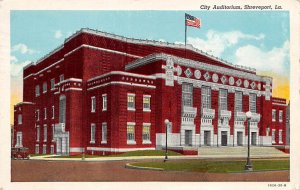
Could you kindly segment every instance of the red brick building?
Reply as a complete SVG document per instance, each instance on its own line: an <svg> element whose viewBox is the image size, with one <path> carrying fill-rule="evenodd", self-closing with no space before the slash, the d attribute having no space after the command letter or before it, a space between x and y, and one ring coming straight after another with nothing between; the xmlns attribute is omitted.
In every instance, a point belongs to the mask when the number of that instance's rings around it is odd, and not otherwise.
<svg viewBox="0 0 300 190"><path fill-rule="evenodd" d="M64 154L77 154L83 152L98 154L123 152L128 151L160 148L165 145L166 119L170 121L167 128L168 132L168 143L170 147L194 146L246 146L248 135L246 116L246 112L250 110L252 114L250 121L251 132L250 136L252 145L263 146L269 146L285 142L285 124L286 110L285 100L272 97L272 78L257 75L255 69L234 65L207 54L189 45L186 46L161 42L133 39L88 29L82 29L69 38L59 47L35 63L30 64L24 68L23 75L24 79L23 96L23 101L14 107L14 122L15 146L24 146L29 147L31 153L47 154L51 153ZM276 120L272 119L272 110L276 110ZM273 131L276 131L272 142Z"/></svg>

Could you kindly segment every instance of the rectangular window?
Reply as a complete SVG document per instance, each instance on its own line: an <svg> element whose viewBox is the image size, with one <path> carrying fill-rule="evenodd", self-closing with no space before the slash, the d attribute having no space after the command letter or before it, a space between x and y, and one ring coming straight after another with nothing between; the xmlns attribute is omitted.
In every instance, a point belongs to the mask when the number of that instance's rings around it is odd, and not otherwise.
<svg viewBox="0 0 300 190"><path fill-rule="evenodd" d="M96 125L95 124L91 124L91 136L90 143L95 143L95 139L96 129Z"/></svg>
<svg viewBox="0 0 300 190"><path fill-rule="evenodd" d="M127 96L127 101L128 105L127 103L128 107L127 106L128 110L132 110L135 111L135 94L132 94L128 93Z"/></svg>
<svg viewBox="0 0 300 190"><path fill-rule="evenodd" d="M47 119L47 108L44 108L44 119Z"/></svg>
<svg viewBox="0 0 300 190"><path fill-rule="evenodd" d="M281 110L279 110L279 122L282 122L283 120L283 111Z"/></svg>
<svg viewBox="0 0 300 190"><path fill-rule="evenodd" d="M39 141L40 139L40 128L41 127L37 126L36 131L37 135L36 133L36 140Z"/></svg>
<svg viewBox="0 0 300 190"><path fill-rule="evenodd" d="M225 110L229 109L227 107L227 90L223 89L220 89L219 92L219 110Z"/></svg>
<svg viewBox="0 0 300 190"><path fill-rule="evenodd" d="M22 132L17 132L17 138L16 147L22 147L23 146L22 143Z"/></svg>
<svg viewBox="0 0 300 190"><path fill-rule="evenodd" d="M55 117L55 109L53 104L52 109L52 119L56 118Z"/></svg>
<svg viewBox="0 0 300 190"><path fill-rule="evenodd" d="M39 154L39 145L37 145L39 144L35 145L35 154Z"/></svg>
<svg viewBox="0 0 300 190"><path fill-rule="evenodd" d="M40 89L39 85L36 85L35 89L35 93L36 97L40 96Z"/></svg>
<svg viewBox="0 0 300 190"><path fill-rule="evenodd" d="M18 123L19 125L22 124L22 114L18 114Z"/></svg>
<svg viewBox="0 0 300 190"><path fill-rule="evenodd" d="M243 93L240 91L236 91L235 94L235 112L240 112L244 111L242 110L243 104L243 100L242 102L243 97Z"/></svg>
<svg viewBox="0 0 300 190"><path fill-rule="evenodd" d="M55 129L55 125L52 124L52 141L54 141Z"/></svg>
<svg viewBox="0 0 300 190"><path fill-rule="evenodd" d="M250 93L249 96L249 108L250 112L255 113L256 113L257 109L256 111L256 94Z"/></svg>
<svg viewBox="0 0 300 190"><path fill-rule="evenodd" d="M188 83L182 83L182 96L183 106L192 107L193 105L193 85Z"/></svg>
<svg viewBox="0 0 300 190"><path fill-rule="evenodd" d="M107 94L103 94L102 97L102 111L106 111L107 109Z"/></svg>
<svg viewBox="0 0 300 190"><path fill-rule="evenodd" d="M274 109L272 109L272 121L276 121L276 110Z"/></svg>
<svg viewBox="0 0 300 190"><path fill-rule="evenodd" d="M44 142L47 142L47 125L44 125Z"/></svg>
<svg viewBox="0 0 300 190"><path fill-rule="evenodd" d="M272 129L272 143L275 143L275 137L276 133L275 129Z"/></svg>
<svg viewBox="0 0 300 190"><path fill-rule="evenodd" d="M282 143L282 130L279 130L279 143Z"/></svg>
<svg viewBox="0 0 300 190"><path fill-rule="evenodd" d="M37 115L36 116L38 122L40 118L40 111L38 110L36 110L36 113Z"/></svg>
<svg viewBox="0 0 300 190"><path fill-rule="evenodd" d="M143 143L151 143L150 140L150 128L151 124L149 123L143 123L143 131L142 135Z"/></svg>
<svg viewBox="0 0 300 190"><path fill-rule="evenodd" d="M47 82L44 82L43 85L43 93L46 93L47 91Z"/></svg>
<svg viewBox="0 0 300 190"><path fill-rule="evenodd" d="M202 109L205 108L206 108L210 109L211 107L211 88L209 87L203 86L201 89L202 106Z"/></svg>
<svg viewBox="0 0 300 190"><path fill-rule="evenodd" d="M127 144L135 144L135 123L129 123L128 121L127 126Z"/></svg>
<svg viewBox="0 0 300 190"><path fill-rule="evenodd" d="M55 78L51 79L50 83L51 85L51 89L54 89L55 87Z"/></svg>
<svg viewBox="0 0 300 190"><path fill-rule="evenodd" d="M44 143L43 148L43 154L46 154L46 145Z"/></svg>
<svg viewBox="0 0 300 190"><path fill-rule="evenodd" d="M150 111L151 110L150 105L150 103L151 95L143 95L143 111Z"/></svg>
<svg viewBox="0 0 300 190"><path fill-rule="evenodd" d="M94 96L92 97L91 98L91 112L95 112L96 108L96 97Z"/></svg>
<svg viewBox="0 0 300 190"><path fill-rule="evenodd" d="M102 139L101 143L103 144L107 143L107 123L105 122L103 123L102 124Z"/></svg>
<svg viewBox="0 0 300 190"><path fill-rule="evenodd" d="M60 82L64 81L64 75L63 74L59 76L59 80Z"/></svg>

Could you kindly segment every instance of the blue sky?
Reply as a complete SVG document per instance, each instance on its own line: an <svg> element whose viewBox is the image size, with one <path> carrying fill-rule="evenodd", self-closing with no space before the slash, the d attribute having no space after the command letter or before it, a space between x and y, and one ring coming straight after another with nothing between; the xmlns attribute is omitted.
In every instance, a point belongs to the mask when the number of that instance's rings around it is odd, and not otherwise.
<svg viewBox="0 0 300 190"><path fill-rule="evenodd" d="M188 13L201 19L202 25L200 29L188 27L188 37L187 42L197 48L206 51L211 54L233 63L253 67L260 71L269 73L271 71L274 75L274 81L280 83L279 79L275 74L289 79L289 39L290 32L288 11L259 11L255 12L249 11L51 11L11 11L11 76L13 84L21 84L23 66L42 57L58 46L62 44L65 39L73 33L82 28L90 28L134 38L158 40L176 43L184 43L184 14Z"/></svg>

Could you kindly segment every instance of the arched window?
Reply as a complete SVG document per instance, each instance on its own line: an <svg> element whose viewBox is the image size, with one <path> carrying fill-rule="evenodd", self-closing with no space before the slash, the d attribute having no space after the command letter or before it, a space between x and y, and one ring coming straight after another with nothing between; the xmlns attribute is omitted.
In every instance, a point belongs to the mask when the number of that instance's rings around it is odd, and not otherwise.
<svg viewBox="0 0 300 190"><path fill-rule="evenodd" d="M40 89L39 85L36 85L35 90L35 94L37 98L40 94Z"/></svg>
<svg viewBox="0 0 300 190"><path fill-rule="evenodd" d="M66 99L65 95L61 95L59 101L59 123L65 123L66 117Z"/></svg>

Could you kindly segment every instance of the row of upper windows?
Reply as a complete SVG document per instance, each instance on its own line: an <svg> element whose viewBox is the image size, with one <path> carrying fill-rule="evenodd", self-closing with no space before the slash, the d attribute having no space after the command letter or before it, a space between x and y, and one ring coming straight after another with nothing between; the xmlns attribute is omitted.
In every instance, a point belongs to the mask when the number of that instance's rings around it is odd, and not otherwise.
<svg viewBox="0 0 300 190"><path fill-rule="evenodd" d="M54 104L51 108L51 113L52 111L51 115L51 119L54 119L55 117L55 109ZM38 108L36 111L36 121L39 121L40 119L40 111ZM47 118L47 108L44 108L43 111L43 116L45 117L43 117L45 121Z"/></svg>
<svg viewBox="0 0 300 190"><path fill-rule="evenodd" d="M40 85L36 85L35 88L35 95L36 97L40 96ZM43 82L42 88L42 92L45 93L47 92L47 82L45 82L47 81ZM55 87L55 78L54 78L50 80L50 89L54 89ZM63 74L59 76L59 82L63 81L64 80L64 76Z"/></svg>
<svg viewBox="0 0 300 190"><path fill-rule="evenodd" d="M193 85L189 83L183 83L182 86L182 100L183 106L193 107ZM211 88L207 86L202 86L201 89L201 96L202 108L206 108L211 109ZM227 110L228 108L228 91L225 89L220 89L219 92L219 109L222 110ZM237 111L242 112L243 104L243 93L240 91L236 91L235 94L235 111ZM249 96L249 110L254 113L256 113L257 109L256 108L256 103L257 99L256 94L250 93Z"/></svg>
<svg viewBox="0 0 300 190"><path fill-rule="evenodd" d="M277 111L274 109L272 109L272 121L275 122L276 120ZM283 110L279 110L279 122L282 122L283 120Z"/></svg>
<svg viewBox="0 0 300 190"><path fill-rule="evenodd" d="M128 93L127 96L127 110L135 111L135 94L131 93ZM143 95L143 111L151 111L150 107L150 103L151 95ZM107 102L108 102L107 98L107 94L102 94L102 111L106 111L107 109ZM92 97L91 98L91 112L96 112L96 97L94 96Z"/></svg>

